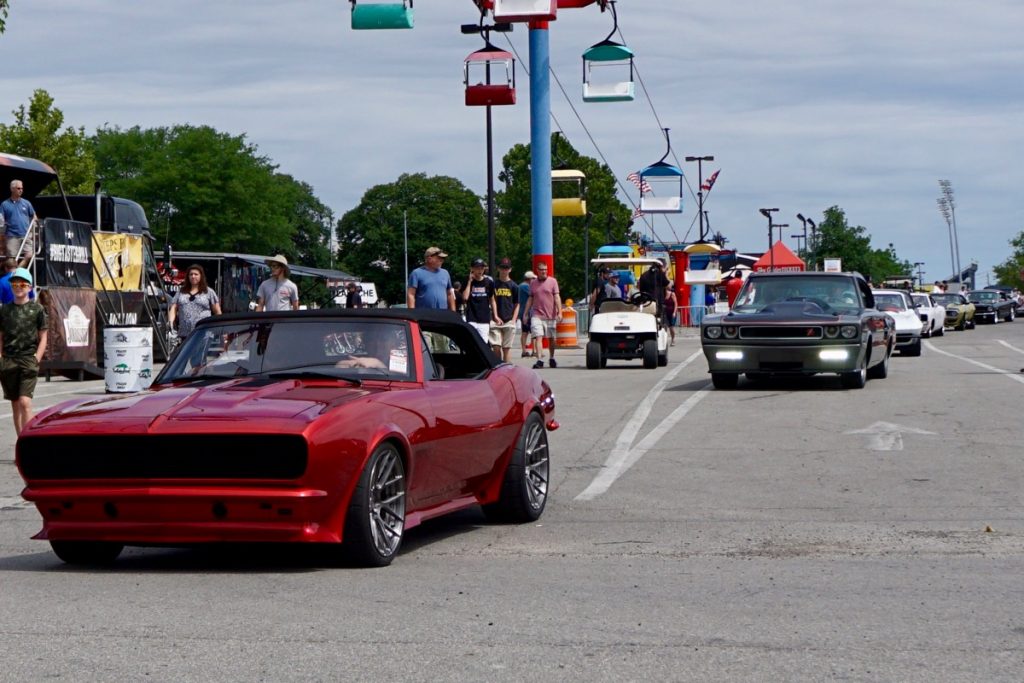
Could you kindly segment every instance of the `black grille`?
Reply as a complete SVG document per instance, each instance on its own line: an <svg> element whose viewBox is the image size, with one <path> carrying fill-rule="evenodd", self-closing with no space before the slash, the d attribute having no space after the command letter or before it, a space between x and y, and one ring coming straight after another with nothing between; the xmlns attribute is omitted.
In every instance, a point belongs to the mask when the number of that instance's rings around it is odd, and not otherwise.
<svg viewBox="0 0 1024 683"><path fill-rule="evenodd" d="M739 327L739 336L743 339L822 339L822 328L818 326L766 326L746 325Z"/></svg>
<svg viewBox="0 0 1024 683"><path fill-rule="evenodd" d="M17 442L18 462L27 480L79 479L296 479L304 474L307 463L307 444L302 436L273 434L249 435L160 435L70 436L24 437Z"/></svg>

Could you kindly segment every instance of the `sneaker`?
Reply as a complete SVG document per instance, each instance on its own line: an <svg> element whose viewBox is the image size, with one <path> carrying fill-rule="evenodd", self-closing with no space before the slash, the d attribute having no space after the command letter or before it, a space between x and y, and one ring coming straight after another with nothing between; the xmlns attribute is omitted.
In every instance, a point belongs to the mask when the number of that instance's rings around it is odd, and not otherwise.
<svg viewBox="0 0 1024 683"><path fill-rule="evenodd" d="M527 358L532 356L532 354L531 353L527 351L523 351L521 355L522 358Z"/></svg>
<svg viewBox="0 0 1024 683"><path fill-rule="evenodd" d="M533 365L533 369L540 369L544 367L543 361L538 359Z"/></svg>
<svg viewBox="0 0 1024 683"><path fill-rule="evenodd" d="M549 361L549 366L552 368L557 368L557 363L553 357Z"/></svg>

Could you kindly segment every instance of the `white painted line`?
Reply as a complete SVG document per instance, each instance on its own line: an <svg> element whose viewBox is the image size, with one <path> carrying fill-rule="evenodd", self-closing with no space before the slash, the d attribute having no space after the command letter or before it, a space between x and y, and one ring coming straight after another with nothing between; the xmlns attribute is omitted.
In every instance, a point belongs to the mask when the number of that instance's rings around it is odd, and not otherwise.
<svg viewBox="0 0 1024 683"><path fill-rule="evenodd" d="M703 355L703 351L696 351L689 357L666 375L654 386L640 403L619 436L601 471L586 489L577 496L575 500L590 500L605 492L620 476L634 464L680 419L707 393L706 387L692 396L667 417L632 450L632 445L640 429L647 419L656 401L667 385L687 366L697 358Z"/></svg>
<svg viewBox="0 0 1024 683"><path fill-rule="evenodd" d="M1004 376L1014 381L1024 384L1024 378L1019 373L1007 371L984 363L939 349L929 341L923 342L931 351L954 358Z"/></svg>
<svg viewBox="0 0 1024 683"><path fill-rule="evenodd" d="M1000 344L1010 349L1019 353L1024 354L1024 350L1014 346L1002 340L995 340Z"/></svg>

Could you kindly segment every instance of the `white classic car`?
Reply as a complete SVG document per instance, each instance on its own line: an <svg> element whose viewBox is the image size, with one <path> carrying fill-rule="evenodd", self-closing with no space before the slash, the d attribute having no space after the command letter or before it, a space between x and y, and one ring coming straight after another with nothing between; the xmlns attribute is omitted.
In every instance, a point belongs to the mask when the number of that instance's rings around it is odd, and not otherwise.
<svg viewBox="0 0 1024 683"><path fill-rule="evenodd" d="M922 347L921 337L925 325L922 321L916 308L909 294L902 290L873 290L876 308L890 316L895 321L896 335L896 347L903 355L912 356L920 356Z"/></svg>
<svg viewBox="0 0 1024 683"><path fill-rule="evenodd" d="M945 316L946 312L944 306L935 302L929 294L925 293L913 293L912 298L913 302L917 308L919 316L923 324L922 336L926 338L933 336L940 336L944 335Z"/></svg>

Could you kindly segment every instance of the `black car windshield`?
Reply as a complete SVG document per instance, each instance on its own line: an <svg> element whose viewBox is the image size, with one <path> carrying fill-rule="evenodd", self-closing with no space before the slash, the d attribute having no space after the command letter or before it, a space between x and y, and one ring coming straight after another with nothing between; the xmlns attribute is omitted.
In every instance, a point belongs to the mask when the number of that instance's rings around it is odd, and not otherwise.
<svg viewBox="0 0 1024 683"><path fill-rule="evenodd" d="M907 310L906 302L903 295L895 293L883 293L875 292L874 295L876 306L880 311L891 312L897 312Z"/></svg>
<svg viewBox="0 0 1024 683"><path fill-rule="evenodd" d="M856 313L862 309L862 301L854 278L809 274L805 276L751 276L740 290L732 309L736 313L758 313L773 304L781 302L809 302L817 305L826 313Z"/></svg>
<svg viewBox="0 0 1024 683"><path fill-rule="evenodd" d="M179 351L157 379L160 383L186 379L219 377L230 378L262 375L275 377L300 376L337 377L341 379L379 379L408 381L414 378L412 364L409 357L408 326L401 322L351 319L329 321L279 318L199 327L187 338Z"/></svg>
<svg viewBox="0 0 1024 683"><path fill-rule="evenodd" d="M968 294L971 302L985 302L989 303L997 301L1000 299L999 293L994 291L973 291Z"/></svg>

